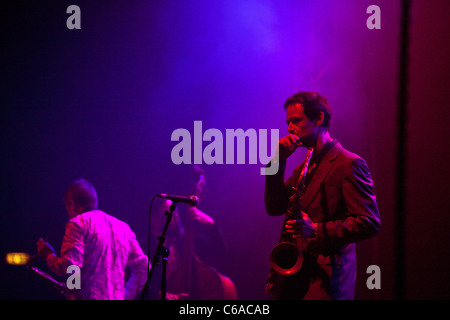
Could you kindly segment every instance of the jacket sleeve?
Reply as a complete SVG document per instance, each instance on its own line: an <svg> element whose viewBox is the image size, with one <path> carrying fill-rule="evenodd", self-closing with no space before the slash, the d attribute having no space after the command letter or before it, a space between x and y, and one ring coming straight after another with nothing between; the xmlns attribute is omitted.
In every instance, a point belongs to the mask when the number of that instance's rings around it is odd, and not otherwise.
<svg viewBox="0 0 450 320"><path fill-rule="evenodd" d="M341 219L322 222L317 225L316 233L318 242L320 246L330 244L333 246L351 243L371 237L378 233L380 229L380 217L373 188L373 182L368 168L366 163L363 159L359 158L352 161L350 166L344 169L344 175L342 183L342 190L345 207L345 212Z"/></svg>
<svg viewBox="0 0 450 320"><path fill-rule="evenodd" d="M287 209L289 198L292 193L292 189L295 185L298 179L303 163L297 166L294 171L292 176L288 180L284 181L285 176L286 162L284 161L280 161L279 168L278 172L273 175L266 175L265 188L265 196L264 194L266 212L272 216L277 216L285 214Z"/></svg>
<svg viewBox="0 0 450 320"><path fill-rule="evenodd" d="M280 161L279 168L276 174L272 175L266 175L265 186L265 192L264 196L266 212L271 216L277 216L281 215L285 213L287 207L288 197L288 191L285 185L284 180L286 165L286 161ZM270 166L271 162L267 165Z"/></svg>

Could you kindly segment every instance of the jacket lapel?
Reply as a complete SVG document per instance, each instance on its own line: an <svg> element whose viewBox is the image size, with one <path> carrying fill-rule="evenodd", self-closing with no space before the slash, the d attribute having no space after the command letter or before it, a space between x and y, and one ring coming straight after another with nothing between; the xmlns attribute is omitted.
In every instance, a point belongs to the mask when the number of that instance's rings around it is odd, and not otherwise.
<svg viewBox="0 0 450 320"><path fill-rule="evenodd" d="M302 200L301 206L303 211L307 212L307 210L310 205L315 198L320 189L321 184L326 178L331 170L334 166L334 160L336 160L338 153L341 151L342 147L338 142L334 147L327 152L320 163L309 184Z"/></svg>

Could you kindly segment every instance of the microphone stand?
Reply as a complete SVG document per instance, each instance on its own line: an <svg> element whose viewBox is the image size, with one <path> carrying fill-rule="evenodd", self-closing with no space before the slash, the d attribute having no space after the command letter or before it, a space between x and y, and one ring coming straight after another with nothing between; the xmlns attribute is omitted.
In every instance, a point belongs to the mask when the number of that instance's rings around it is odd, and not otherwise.
<svg viewBox="0 0 450 320"><path fill-rule="evenodd" d="M148 276L147 281L142 292L143 293L141 298L143 298L144 294L148 294L148 287L155 267L159 265L160 261L162 261L163 271L162 269L161 288L161 300L166 300L166 276L167 262L169 254L169 249L164 247L165 235L172 218L174 212L176 208L175 202L173 201L168 211L165 212L166 220L164 228L162 234L158 238L158 245L155 253L152 259L151 267Z"/></svg>

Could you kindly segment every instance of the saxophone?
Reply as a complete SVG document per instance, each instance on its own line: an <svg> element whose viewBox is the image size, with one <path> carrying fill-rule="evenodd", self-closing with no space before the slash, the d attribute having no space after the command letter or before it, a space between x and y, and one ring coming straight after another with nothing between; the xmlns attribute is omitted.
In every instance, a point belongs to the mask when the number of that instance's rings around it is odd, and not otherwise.
<svg viewBox="0 0 450 320"><path fill-rule="evenodd" d="M288 207L282 227L279 243L272 249L270 256L270 265L271 267L266 286L266 292L276 295L280 288L283 278L294 275L301 269L303 261L303 255L301 250L296 244L295 238L285 230L285 225L288 220L296 220L301 218L301 204L305 190L305 183L309 165L313 152L313 148L308 148L304 165L301 171L297 185L294 188L294 193L289 199Z"/></svg>

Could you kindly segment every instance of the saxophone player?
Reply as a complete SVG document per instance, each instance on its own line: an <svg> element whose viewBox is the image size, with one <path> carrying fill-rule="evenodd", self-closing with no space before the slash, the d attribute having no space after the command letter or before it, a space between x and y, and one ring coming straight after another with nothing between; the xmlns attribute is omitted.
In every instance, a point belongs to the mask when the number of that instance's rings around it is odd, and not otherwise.
<svg viewBox="0 0 450 320"><path fill-rule="evenodd" d="M314 152L310 161L305 183L305 187L297 220L286 220L283 227L285 232L295 238L303 253L303 262L300 270L295 274L289 276L289 281L284 281L282 287L277 289L276 299L354 299L356 272L356 261L355 242L377 235L380 228L380 217L373 188L373 183L366 161L359 156L344 149L338 141L332 138L329 132L331 117L331 111L326 97L314 92L299 92L287 98L284 106L289 134L279 140L277 152L279 156L279 170L276 175L266 176L265 189L265 205L267 213L272 216L284 215L288 209L290 198L294 192L295 184L299 177L303 164L298 165L289 179L284 180L286 161L298 147L314 148Z"/></svg>

